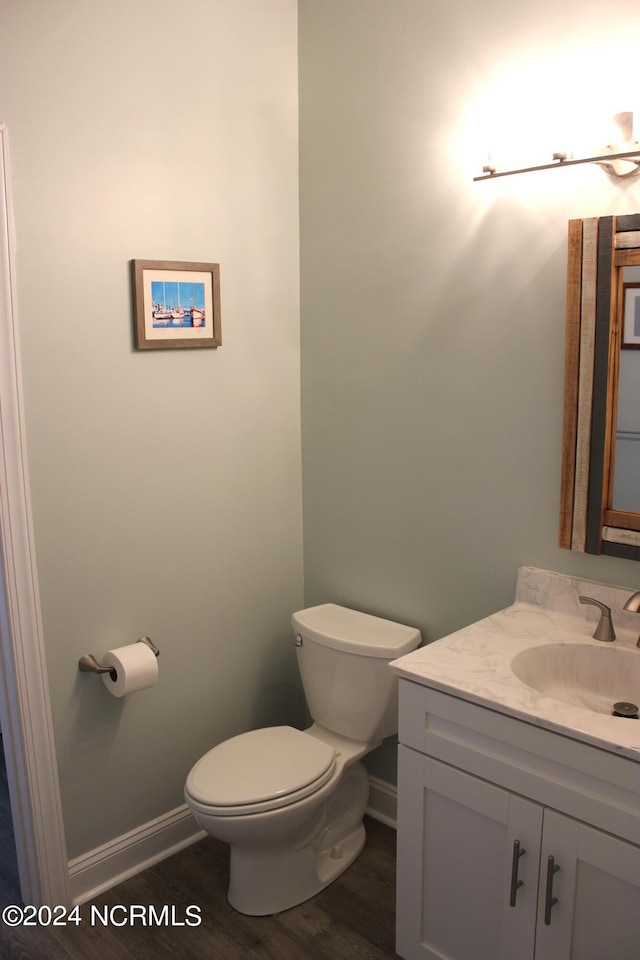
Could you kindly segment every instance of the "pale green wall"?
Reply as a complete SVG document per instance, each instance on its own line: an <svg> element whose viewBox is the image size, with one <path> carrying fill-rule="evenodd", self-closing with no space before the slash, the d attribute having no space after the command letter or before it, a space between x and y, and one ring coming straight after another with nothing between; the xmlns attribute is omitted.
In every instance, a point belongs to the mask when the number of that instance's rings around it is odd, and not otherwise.
<svg viewBox="0 0 640 960"><path fill-rule="evenodd" d="M8 125L11 146L17 243L18 318L22 344L27 434L42 612L69 856L76 856L182 804L184 779L194 761L219 740L262 723L302 720L302 705L289 625L290 613L302 603L299 363L297 13L295 0L115 0L102 4L76 0L4 0L0 28L0 119ZM128 261L133 258L220 261L224 344L218 351L133 351ZM161 647L159 685L125 700L112 699L98 678L77 673L77 658L131 642L146 633Z"/></svg>
<svg viewBox="0 0 640 960"><path fill-rule="evenodd" d="M575 555L557 548L561 439L567 222L569 218L640 211L640 181L613 185L596 166L486 183L472 183L484 159L478 112L487 88L511 70L524 117L531 107L520 77L533 69L539 89L535 101L550 118L556 104L566 100L566 123L613 78L610 113L632 108L637 82L625 83L630 43L639 36L637 0L538 2L439 0L299 0L303 482L306 603L334 600L418 626L430 642L511 602L517 567L525 563L638 588L640 570L634 562ZM390 780L395 778L395 751L383 748L370 762L370 770ZM503 127L518 131L518 115L504 112ZM567 72L550 91L544 84L558 68ZM617 71L602 64L614 52Z"/></svg>

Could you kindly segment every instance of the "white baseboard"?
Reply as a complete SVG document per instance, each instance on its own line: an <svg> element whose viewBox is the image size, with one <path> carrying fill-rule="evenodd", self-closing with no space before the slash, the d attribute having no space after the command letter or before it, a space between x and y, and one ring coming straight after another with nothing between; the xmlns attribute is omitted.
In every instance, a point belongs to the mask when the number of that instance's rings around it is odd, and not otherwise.
<svg viewBox="0 0 640 960"><path fill-rule="evenodd" d="M69 862L70 891L73 904L81 904L166 858L206 836L192 817L186 803L170 812L131 831Z"/></svg>
<svg viewBox="0 0 640 960"><path fill-rule="evenodd" d="M370 816L397 830L397 787L375 777L370 776L369 804L366 811Z"/></svg>
<svg viewBox="0 0 640 960"><path fill-rule="evenodd" d="M207 834L197 826L186 804L69 862L68 866L71 897L74 904L81 904L203 838ZM396 829L397 825L397 787L370 776L369 804L366 811L370 816Z"/></svg>

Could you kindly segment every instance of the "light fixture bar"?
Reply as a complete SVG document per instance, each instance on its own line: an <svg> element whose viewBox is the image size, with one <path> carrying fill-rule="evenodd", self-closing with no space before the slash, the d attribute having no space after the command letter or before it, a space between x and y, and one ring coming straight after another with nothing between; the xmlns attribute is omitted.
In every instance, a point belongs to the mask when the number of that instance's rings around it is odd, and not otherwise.
<svg viewBox="0 0 640 960"><path fill-rule="evenodd" d="M617 153L607 154L577 159L570 159L554 158L554 162L546 164L505 171L489 171L473 178L474 182L495 179L501 177L525 173L591 163L605 164L612 160L621 159L636 159L640 164L640 147L636 150Z"/></svg>

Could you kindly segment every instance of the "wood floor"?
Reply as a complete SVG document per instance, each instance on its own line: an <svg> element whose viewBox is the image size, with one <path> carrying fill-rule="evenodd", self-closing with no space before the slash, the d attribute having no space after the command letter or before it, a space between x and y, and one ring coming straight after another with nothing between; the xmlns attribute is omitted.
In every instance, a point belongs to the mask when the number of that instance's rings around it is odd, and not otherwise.
<svg viewBox="0 0 640 960"><path fill-rule="evenodd" d="M9 928L0 922L0 960L170 960L374 960L394 959L395 867L395 831L379 822L366 817L367 845L358 860L336 881L310 901L275 916L260 918L245 917L232 909L227 901L228 850L225 845L208 837L79 908L80 925ZM155 906L156 916L168 905L168 916L185 923L188 905L199 906L202 918L200 926L145 926L140 922L117 926L128 914L130 905ZM103 927L97 918L91 924L92 908L111 910L116 923Z"/></svg>
<svg viewBox="0 0 640 960"><path fill-rule="evenodd" d="M4 753L2 737L0 733L0 907L10 903L20 902L20 887L15 847Z"/></svg>

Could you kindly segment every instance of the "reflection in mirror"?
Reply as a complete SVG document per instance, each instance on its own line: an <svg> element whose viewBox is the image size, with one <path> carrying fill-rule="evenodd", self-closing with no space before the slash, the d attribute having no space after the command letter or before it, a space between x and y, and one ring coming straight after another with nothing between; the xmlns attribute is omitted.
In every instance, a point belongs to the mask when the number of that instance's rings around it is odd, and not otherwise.
<svg viewBox="0 0 640 960"><path fill-rule="evenodd" d="M617 420L615 438L613 492L612 505L614 509L640 513L640 266L623 267L623 294L621 325L621 349L619 361Z"/></svg>
<svg viewBox="0 0 640 960"><path fill-rule="evenodd" d="M569 228L562 482L559 546L583 552L640 559L640 348L640 215L569 221Z"/></svg>

